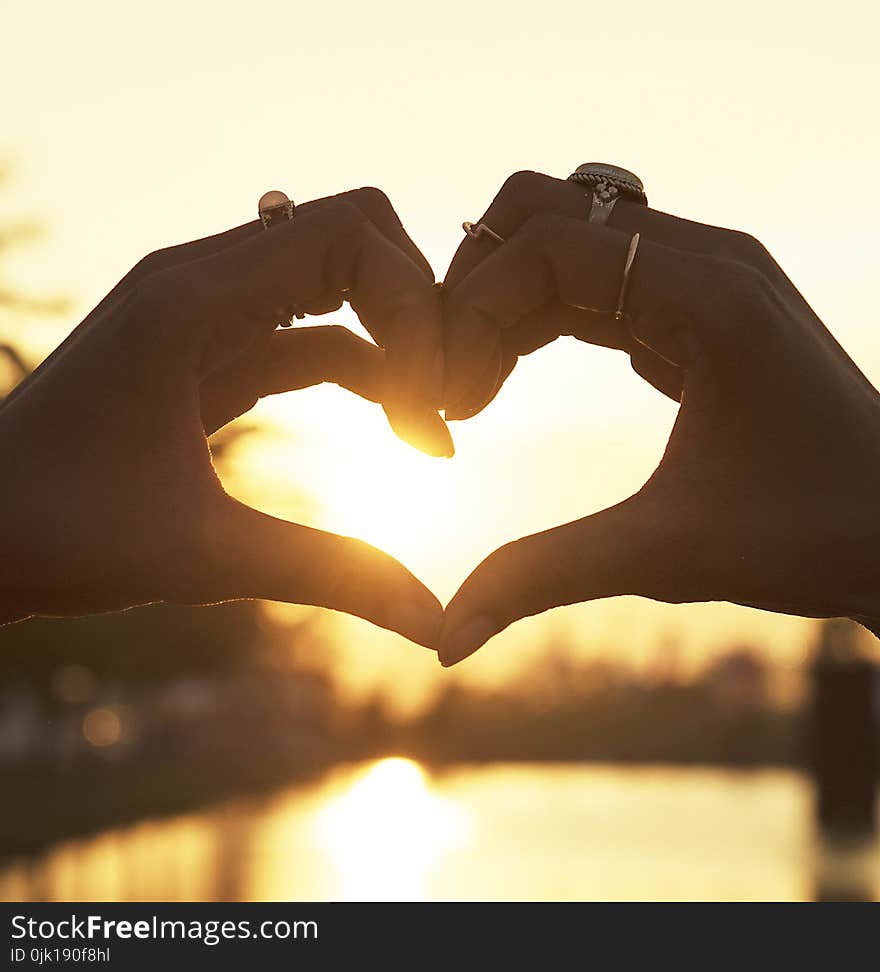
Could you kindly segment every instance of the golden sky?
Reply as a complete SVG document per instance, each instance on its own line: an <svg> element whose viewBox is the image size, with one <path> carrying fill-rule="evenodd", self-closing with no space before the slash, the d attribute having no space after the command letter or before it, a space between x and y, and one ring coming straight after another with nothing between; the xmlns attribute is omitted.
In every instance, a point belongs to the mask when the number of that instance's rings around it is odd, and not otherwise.
<svg viewBox="0 0 880 972"><path fill-rule="evenodd" d="M7 269L36 290L70 293L76 309L64 322L15 322L22 342L41 355L145 252L251 219L260 193L277 186L299 201L367 184L383 187L441 278L467 219L478 217L508 173L524 167L564 176L582 161L620 163L643 176L652 206L692 218L748 230L762 239L874 383L880 383L880 336L873 299L878 263L880 136L877 121L879 7L872 2L741 2L728 8L702 3L462 2L431 6L401 2L298 4L270 0L130 3L0 0L0 155L17 163L14 182L0 201L0 214L43 218L49 236L7 263ZM281 430L272 447L252 451L238 491L275 513L292 512L291 492L309 493L308 522L369 539L401 557L444 601L480 558L507 539L592 512L638 489L662 451L675 408L631 373L625 358L563 340L522 363L497 401L479 418L454 428L459 454L450 462L421 458L392 437L379 410L330 387L304 392L259 408ZM621 599L565 610L522 624L463 666L468 678L499 679L540 652L546 635L568 637L584 653L620 649L638 658L667 636L682 635L693 663L743 637L759 637L785 661L802 657L804 623L727 606L673 607ZM443 677L430 654L351 619L340 624L352 636L343 667L353 682L388 681L405 693Z"/></svg>

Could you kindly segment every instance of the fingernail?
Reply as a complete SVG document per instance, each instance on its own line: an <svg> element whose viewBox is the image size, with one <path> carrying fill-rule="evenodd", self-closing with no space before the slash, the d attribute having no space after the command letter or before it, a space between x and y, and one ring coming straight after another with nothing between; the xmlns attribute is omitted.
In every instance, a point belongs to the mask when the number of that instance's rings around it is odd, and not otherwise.
<svg viewBox="0 0 880 972"><path fill-rule="evenodd" d="M407 602L398 602L390 607L388 613L388 621L390 627L410 640L436 651L439 645L443 619L442 609L438 605L434 610Z"/></svg>
<svg viewBox="0 0 880 972"><path fill-rule="evenodd" d="M405 442L423 452L434 457L451 458L455 452L454 444L450 433L443 419L434 411L424 413L416 420L409 414L394 413L386 407L385 411L394 432Z"/></svg>
<svg viewBox="0 0 880 972"><path fill-rule="evenodd" d="M410 444L429 455L438 458L452 458L455 453L454 443L448 428L445 423L436 412L430 412L421 426L412 431L405 440Z"/></svg>
<svg viewBox="0 0 880 972"><path fill-rule="evenodd" d="M472 654L498 632L498 625L495 620L487 616L479 616L468 621L445 640L439 651L440 663L445 667L450 667L460 662Z"/></svg>

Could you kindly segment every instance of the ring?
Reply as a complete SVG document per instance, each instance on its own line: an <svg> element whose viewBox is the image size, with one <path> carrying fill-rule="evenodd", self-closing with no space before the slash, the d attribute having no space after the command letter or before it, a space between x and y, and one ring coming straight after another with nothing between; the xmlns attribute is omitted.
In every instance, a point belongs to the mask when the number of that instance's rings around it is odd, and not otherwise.
<svg viewBox="0 0 880 972"><path fill-rule="evenodd" d="M474 239L478 239L484 234L501 244L505 243L505 239L484 223L474 223L466 221L462 223L462 228L468 236Z"/></svg>
<svg viewBox="0 0 880 972"><path fill-rule="evenodd" d="M293 219L295 210L295 205L286 194L279 190L265 192L258 202L258 214L264 230L268 230L274 226ZM297 304L289 307L276 309L276 315L279 325L284 328L292 326L292 318L303 319L306 315Z"/></svg>
<svg viewBox="0 0 880 972"><path fill-rule="evenodd" d="M273 190L263 194L258 203L258 214L265 231L273 226L294 219L295 203L284 193L278 190Z"/></svg>
<svg viewBox="0 0 880 972"><path fill-rule="evenodd" d="M586 163L579 166L566 180L588 186L592 200L588 222L602 225L606 224L618 199L624 197L643 205L647 205L647 199L642 181L634 173L620 167L605 163Z"/></svg>
<svg viewBox="0 0 880 972"><path fill-rule="evenodd" d="M625 317L624 310L624 305L628 288L630 273L634 262L640 239L640 235L637 231L633 236L630 242L624 267L623 275L616 308L613 314L614 320L619 322Z"/></svg>

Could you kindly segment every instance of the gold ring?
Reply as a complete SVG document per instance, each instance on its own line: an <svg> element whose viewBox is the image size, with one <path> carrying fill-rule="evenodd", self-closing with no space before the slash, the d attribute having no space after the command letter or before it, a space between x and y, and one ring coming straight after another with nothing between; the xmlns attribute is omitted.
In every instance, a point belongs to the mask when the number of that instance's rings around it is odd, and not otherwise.
<svg viewBox="0 0 880 972"><path fill-rule="evenodd" d="M474 239L478 239L484 234L501 244L505 243L505 239L485 224L481 222L476 224L471 222L466 221L462 223L462 228L468 236Z"/></svg>

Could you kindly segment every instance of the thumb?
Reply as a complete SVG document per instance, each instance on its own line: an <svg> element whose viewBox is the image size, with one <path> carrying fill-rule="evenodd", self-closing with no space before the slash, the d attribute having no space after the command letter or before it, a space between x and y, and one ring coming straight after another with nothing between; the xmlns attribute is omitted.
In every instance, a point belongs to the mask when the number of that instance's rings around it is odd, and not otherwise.
<svg viewBox="0 0 880 972"><path fill-rule="evenodd" d="M204 593L205 601L254 598L325 607L361 617L427 647L437 649L443 614L439 601L408 569L389 555L364 542L277 519L230 499L211 540L212 563Z"/></svg>
<svg viewBox="0 0 880 972"><path fill-rule="evenodd" d="M468 577L446 608L439 652L441 662L446 668L461 661L516 620L543 612L554 607L623 594L653 594L664 571L663 546L639 493L620 504L583 519L509 543L490 554Z"/></svg>

